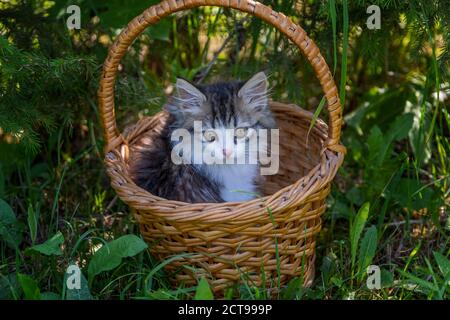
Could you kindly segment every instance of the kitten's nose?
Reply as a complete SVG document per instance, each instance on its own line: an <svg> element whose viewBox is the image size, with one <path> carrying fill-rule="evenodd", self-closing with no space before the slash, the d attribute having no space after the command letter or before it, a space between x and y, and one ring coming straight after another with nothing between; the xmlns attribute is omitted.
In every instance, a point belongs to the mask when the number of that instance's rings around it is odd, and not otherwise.
<svg viewBox="0 0 450 320"><path fill-rule="evenodd" d="M232 150L228 149L224 149L226 148L222 149L223 153L223 155L227 158L229 158L232 152Z"/></svg>

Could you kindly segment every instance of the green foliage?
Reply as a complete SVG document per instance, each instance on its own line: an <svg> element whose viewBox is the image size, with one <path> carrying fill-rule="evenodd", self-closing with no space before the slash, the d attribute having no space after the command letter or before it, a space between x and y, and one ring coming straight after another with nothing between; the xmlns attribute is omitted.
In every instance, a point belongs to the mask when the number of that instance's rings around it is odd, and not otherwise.
<svg viewBox="0 0 450 320"><path fill-rule="evenodd" d="M4 38L0 36L0 96L2 96L0 107L0 126L3 130L3 134L10 134L15 142L21 143L30 153L37 153L42 142L38 133L42 130L48 133L53 132L58 125L66 126L73 122L74 118L77 114L73 111L83 111L75 106L80 105L80 98L88 92L88 84L93 78L95 63L91 58L75 57L69 57L54 59L49 59L40 54L23 52L11 44Z"/></svg>
<svg viewBox="0 0 450 320"><path fill-rule="evenodd" d="M370 207L370 203L365 203L360 209L357 214L350 228L350 237L351 251L351 255L352 267L355 263L357 250L360 238L369 214Z"/></svg>
<svg viewBox="0 0 450 320"><path fill-rule="evenodd" d="M194 300L213 300L214 298L213 294L209 286L209 285L208 281L204 278L201 278L197 286L196 292L195 295Z"/></svg>
<svg viewBox="0 0 450 320"><path fill-rule="evenodd" d="M71 289L66 289L66 300L93 300L93 298L91 292L90 293L88 282L82 273L80 275L80 287L79 289L75 288Z"/></svg>
<svg viewBox="0 0 450 320"><path fill-rule="evenodd" d="M437 274L433 269L428 259L426 259L427 269L426 271L431 277L432 282L423 279L413 274L400 270L398 272L408 280L405 284L408 288L412 290L416 290L422 292L427 295L431 298L442 300L446 294L450 293L450 260L438 252L433 252L436 261L439 268L440 274Z"/></svg>
<svg viewBox="0 0 450 320"><path fill-rule="evenodd" d="M53 292L43 292L42 294L41 292L40 300L61 300L59 295Z"/></svg>
<svg viewBox="0 0 450 320"><path fill-rule="evenodd" d="M23 274L18 274L17 277L23 291L24 295L24 299L29 300L40 300L41 298L41 293L37 283L34 279L27 275Z"/></svg>
<svg viewBox="0 0 450 320"><path fill-rule="evenodd" d="M90 283L95 276L102 272L111 270L117 267L121 262L123 258L129 257L133 257L147 248L147 244L140 238L134 235L125 235L117 239L116 239L111 242L104 245L94 254L89 264L88 273Z"/></svg>
<svg viewBox="0 0 450 320"><path fill-rule="evenodd" d="M348 45L349 21L348 4L348 0L342 0L343 6L343 42L342 55L341 68L340 91L340 99L342 106L345 106L346 87L347 75L347 63ZM333 11L331 13L335 14Z"/></svg>
<svg viewBox="0 0 450 320"><path fill-rule="evenodd" d="M19 284L17 280L17 278L15 274L11 274L7 275L0 274L0 299L4 300L11 299L18 299L19 295Z"/></svg>
<svg viewBox="0 0 450 320"><path fill-rule="evenodd" d="M366 271L367 267L371 264L376 252L377 244L377 231L376 226L372 226L368 228L364 236L361 241L359 254L358 267L358 274L362 274Z"/></svg>
<svg viewBox="0 0 450 320"><path fill-rule="evenodd" d="M275 0L263 2L288 16L301 25L318 45L335 78L344 107L344 124L342 140L348 151L331 192L322 230L317 239L316 279L311 288L304 288L302 277L292 279L288 285L280 288L279 299L446 299L450 296L448 268L450 172L449 62L450 54L450 1L394 1L388 0L314 1ZM0 299L176 299L212 297L208 282L203 278L195 288L171 287L165 266L187 252L158 262L145 249L147 245L137 236L138 229L126 206L115 197L102 166L102 140L96 94L101 68L109 47L124 26L144 9L158 1L78 0L70 2L81 7L82 29L69 31L65 27L67 1L18 1L0 2L0 200ZM207 83L215 79L246 78L257 71L264 70L269 73L273 100L297 104L326 120L326 100L312 69L299 52L282 34L261 20L224 8L203 7L167 17L142 33L122 60L116 83L116 114L120 129L142 117L160 110L177 76ZM241 273L243 284L226 291L226 298L265 299L271 297L264 286L256 287L247 274ZM68 263L75 261L82 268L81 289L66 289ZM381 290L369 290L366 286L366 269L372 263L381 268ZM366 8L373 3L381 7L381 30L368 30ZM276 269L279 275L281 245L275 240ZM267 208L270 217L275 225L276 213Z"/></svg>
<svg viewBox="0 0 450 320"><path fill-rule="evenodd" d="M27 220L29 228L30 236L33 244L35 242L37 234L38 224L38 213L33 207L31 204L29 204L28 209L28 218Z"/></svg>
<svg viewBox="0 0 450 320"><path fill-rule="evenodd" d="M57 231L59 232L57 233L45 242L41 244L33 246L25 250L26 253L31 253L35 252L43 254L49 256L54 255L58 256L63 254L60 247L63 243L64 241L64 237L61 232Z"/></svg>
<svg viewBox="0 0 450 320"><path fill-rule="evenodd" d="M22 240L22 232L23 226L17 219L14 213L9 205L4 200L0 199L0 239L5 241L10 247L17 249Z"/></svg>

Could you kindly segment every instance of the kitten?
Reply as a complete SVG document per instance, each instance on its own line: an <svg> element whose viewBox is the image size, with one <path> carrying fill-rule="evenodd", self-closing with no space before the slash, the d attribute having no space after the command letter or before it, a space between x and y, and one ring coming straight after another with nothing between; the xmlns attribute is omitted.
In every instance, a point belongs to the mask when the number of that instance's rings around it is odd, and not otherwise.
<svg viewBox="0 0 450 320"><path fill-rule="evenodd" d="M150 144L136 148L132 157L130 172L136 184L154 194L167 199L193 203L204 202L244 201L255 198L258 191L258 182L260 175L258 162L252 163L248 160L250 156L256 157L257 150L248 143L257 134L257 130L275 128L275 121L268 106L267 79L265 73L259 72L246 82L225 82L208 85L194 85L183 79L177 79L175 95L171 97L165 107L170 117L157 137L154 133ZM179 129L183 129L189 134L181 140L189 137L191 147L180 149L181 143L176 138ZM216 162L212 163L195 161L199 151L203 154L212 155ZM173 161L175 154L182 163L178 164ZM236 162L237 158L246 159L246 162ZM202 126L199 133L199 122ZM201 146L195 150L195 145Z"/></svg>

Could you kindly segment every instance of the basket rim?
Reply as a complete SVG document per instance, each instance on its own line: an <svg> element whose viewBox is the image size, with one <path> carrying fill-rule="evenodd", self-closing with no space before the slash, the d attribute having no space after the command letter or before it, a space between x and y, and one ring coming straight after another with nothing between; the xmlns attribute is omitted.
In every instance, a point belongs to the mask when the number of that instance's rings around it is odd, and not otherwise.
<svg viewBox="0 0 450 320"><path fill-rule="evenodd" d="M225 221L230 222L234 220L244 223L248 219L253 221L261 215L262 209L269 208L274 213L299 204L312 195L328 185L333 179L343 161L344 156L343 152L329 150L326 146L322 146L322 150L319 163L315 166L305 175L292 184L284 187L270 195L259 197L249 201L210 203L191 203L161 198L136 185L124 168L125 162L123 154L123 147L128 148L127 144L123 143L113 150L107 153L104 160L107 172L111 180L111 184L120 198L131 207L139 211L144 211L168 220L181 222L196 221L215 223ZM312 118L314 114L293 104L286 104L274 101L270 101L271 108L289 112L293 112L305 117ZM326 127L325 123L317 118L316 126Z"/></svg>

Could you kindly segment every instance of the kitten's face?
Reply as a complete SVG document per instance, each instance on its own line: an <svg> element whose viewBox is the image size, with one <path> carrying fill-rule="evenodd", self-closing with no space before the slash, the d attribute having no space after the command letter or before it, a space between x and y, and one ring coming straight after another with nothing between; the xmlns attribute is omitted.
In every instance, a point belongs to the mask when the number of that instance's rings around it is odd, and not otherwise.
<svg viewBox="0 0 450 320"><path fill-rule="evenodd" d="M184 80L178 79L176 85L177 92L166 108L175 118L173 129L184 128L192 133L192 138L197 144L202 146L203 154L212 155L220 164L237 159L239 164L240 159L248 159L249 155L254 156L257 151L254 144L248 143L251 139L256 139L257 130L261 128L273 128L275 123L268 107L267 88L267 79L264 73L260 72L246 82L232 82L209 85L195 86ZM192 159L193 148L190 152L184 150L182 157L186 159Z"/></svg>
<svg viewBox="0 0 450 320"><path fill-rule="evenodd" d="M214 157L218 163L233 163L239 159L240 163L250 162L247 159L249 155L256 156L257 149L247 142L256 137L256 131L246 123L242 123L235 127L234 124L226 125L220 125L213 128L202 128L201 132L199 131L195 131L194 138L197 143L201 143L202 147L202 151L204 155Z"/></svg>

